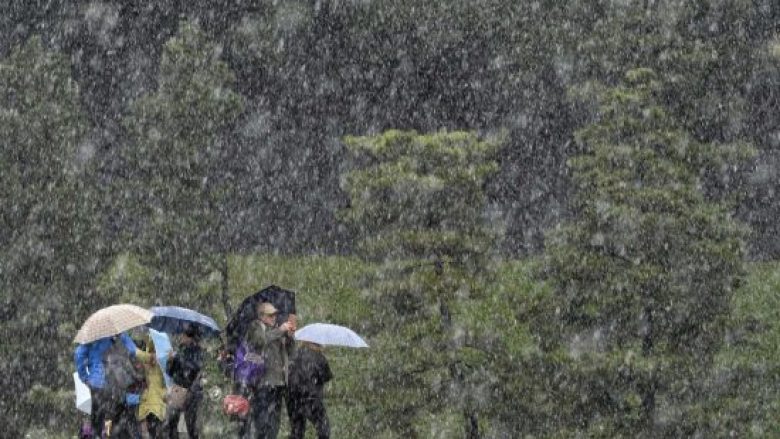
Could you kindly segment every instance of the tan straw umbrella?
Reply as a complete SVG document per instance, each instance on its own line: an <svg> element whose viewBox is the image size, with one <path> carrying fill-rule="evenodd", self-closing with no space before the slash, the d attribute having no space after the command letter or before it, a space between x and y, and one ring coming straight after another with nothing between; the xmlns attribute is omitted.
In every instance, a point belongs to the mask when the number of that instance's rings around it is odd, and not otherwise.
<svg viewBox="0 0 780 439"><path fill-rule="evenodd" d="M74 342L82 344L90 343L99 339L116 335L133 328L144 325L150 322L153 316L151 312L138 306L129 304L120 304L104 308L92 314L84 323L76 335Z"/></svg>

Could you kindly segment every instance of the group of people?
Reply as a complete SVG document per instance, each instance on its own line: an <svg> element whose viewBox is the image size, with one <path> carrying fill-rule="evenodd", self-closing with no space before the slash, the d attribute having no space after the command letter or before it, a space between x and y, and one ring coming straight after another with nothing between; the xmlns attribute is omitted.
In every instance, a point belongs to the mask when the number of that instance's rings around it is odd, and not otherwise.
<svg viewBox="0 0 780 439"><path fill-rule="evenodd" d="M240 438L275 439L278 434L283 403L286 399L286 408L290 423L290 439L303 439L307 420L314 425L319 439L329 438L329 422L323 402L323 385L333 378L328 363L322 352L322 347L311 342L303 342L296 346L293 335L297 328L295 316L291 314L287 320L279 324L277 317L278 310L270 303L260 303L257 310L258 319L249 326L243 340L249 355L258 356L264 370L255 377L243 377L235 381L235 391L247 397L251 407L249 416L242 421L239 433Z"/></svg>
<svg viewBox="0 0 780 439"><path fill-rule="evenodd" d="M167 386L150 337L135 341L126 333L77 346L74 355L78 376L91 390L91 407L90 422L82 430L82 438L177 438L180 416L184 416L188 438L199 438L198 411L203 400L202 375L206 354L201 345L201 334L195 324L176 335L175 346L168 355L165 371L170 380ZM238 419L238 438L276 439L279 431L282 408L285 404L290 426L290 439L304 439L307 420L314 425L319 439L329 438L329 423L323 400L323 385L333 378L321 346L307 342L295 343L296 318L292 314L284 323L277 320L278 311L270 302L257 305L257 319L250 324L241 341L249 359L261 366L251 380L235 377L234 392L247 400L250 408L245 416Z"/></svg>

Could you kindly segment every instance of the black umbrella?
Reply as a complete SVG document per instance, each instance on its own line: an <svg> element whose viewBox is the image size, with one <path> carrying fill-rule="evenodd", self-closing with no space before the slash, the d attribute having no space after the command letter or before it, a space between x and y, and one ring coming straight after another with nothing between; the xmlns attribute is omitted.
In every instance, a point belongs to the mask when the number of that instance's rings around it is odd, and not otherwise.
<svg viewBox="0 0 780 439"><path fill-rule="evenodd" d="M250 323L257 318L256 308L259 303L269 302L280 312L277 316L277 322L280 324L287 320L289 315L296 313L295 302L295 292L273 285L271 285L245 298L236 311L230 319L225 329L225 333L229 346L236 346L243 337Z"/></svg>

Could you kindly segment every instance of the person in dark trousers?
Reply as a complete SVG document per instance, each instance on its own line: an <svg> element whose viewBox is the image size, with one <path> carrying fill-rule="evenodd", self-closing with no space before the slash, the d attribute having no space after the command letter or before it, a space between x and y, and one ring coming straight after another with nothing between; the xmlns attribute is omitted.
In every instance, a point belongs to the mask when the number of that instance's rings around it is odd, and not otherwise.
<svg viewBox="0 0 780 439"><path fill-rule="evenodd" d="M111 430L110 437L120 439L138 439L141 433L140 426L136 415L138 406L137 401L130 393L125 400L119 404L118 409L115 415Z"/></svg>
<svg viewBox="0 0 780 439"><path fill-rule="evenodd" d="M106 375L107 369L105 362L107 353L116 343L120 343L127 351L128 356L134 358L136 350L135 344L127 334L123 333L118 336L100 339L90 343L77 345L74 354L74 359L79 378L89 387L91 394L91 411L90 420L94 437L98 438L102 437L106 420L114 420L125 397L125 389L113 389Z"/></svg>
<svg viewBox="0 0 780 439"><path fill-rule="evenodd" d="M178 410L169 406L165 427L169 438L173 439L178 437L178 422L183 411L189 438L195 439L199 437L197 427L197 412L203 396L200 381L200 372L203 366L204 354L199 342L199 334L196 327L191 326L184 330L177 351L171 351L167 366L167 372L174 384L188 389L187 396L182 410Z"/></svg>
<svg viewBox="0 0 780 439"><path fill-rule="evenodd" d="M255 439L276 439L278 435L282 405L282 400L286 391L288 377L289 357L295 348L293 336L295 329L294 316L280 325L276 324L277 309L271 303L260 303L257 309L258 319L251 324L246 335L246 342L252 354L259 356L265 368L264 372L258 383L251 386L251 408L250 419L243 424L239 434L240 438L249 438L252 422L255 429Z"/></svg>
<svg viewBox="0 0 780 439"><path fill-rule="evenodd" d="M291 428L290 439L304 439L307 420L313 424L316 430L318 439L329 439L330 435L329 421L323 399L323 386L333 378L327 359L322 352L322 345L306 342L302 342L291 357L288 388L287 409Z"/></svg>

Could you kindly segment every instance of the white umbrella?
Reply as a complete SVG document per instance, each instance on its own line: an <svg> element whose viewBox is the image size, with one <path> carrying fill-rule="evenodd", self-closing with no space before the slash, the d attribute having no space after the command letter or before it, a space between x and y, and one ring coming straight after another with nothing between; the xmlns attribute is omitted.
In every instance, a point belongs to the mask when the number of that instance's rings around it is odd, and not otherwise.
<svg viewBox="0 0 780 439"><path fill-rule="evenodd" d="M300 341L305 341L323 345L340 346L358 348L368 348L367 344L360 336L350 329L346 327L332 324L320 323L315 323L306 326L295 333L295 338Z"/></svg>
<svg viewBox="0 0 780 439"><path fill-rule="evenodd" d="M152 312L140 307L129 304L121 304L107 307L97 311L88 318L79 330L73 342L81 344L89 343L99 339L116 335L133 328L144 325L150 322L153 316Z"/></svg>
<svg viewBox="0 0 780 439"><path fill-rule="evenodd" d="M86 384L81 381L76 371L73 375L75 386L75 398L76 408L81 411L87 414L91 414L91 395L90 390Z"/></svg>

